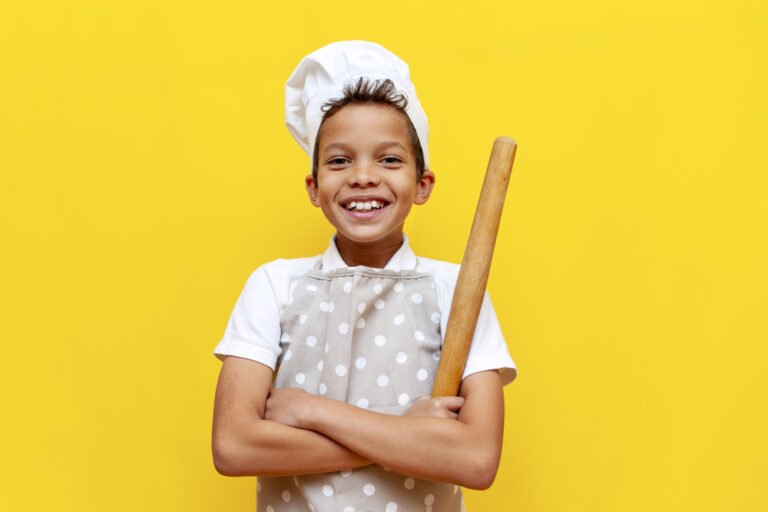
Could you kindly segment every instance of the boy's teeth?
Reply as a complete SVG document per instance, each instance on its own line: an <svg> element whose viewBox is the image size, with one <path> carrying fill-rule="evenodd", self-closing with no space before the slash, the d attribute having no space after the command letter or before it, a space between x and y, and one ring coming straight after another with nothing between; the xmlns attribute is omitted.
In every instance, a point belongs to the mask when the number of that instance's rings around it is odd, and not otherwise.
<svg viewBox="0 0 768 512"><path fill-rule="evenodd" d="M384 207L384 203L376 200L369 201L352 201L345 206L349 210L354 210L361 211L366 210L379 209Z"/></svg>

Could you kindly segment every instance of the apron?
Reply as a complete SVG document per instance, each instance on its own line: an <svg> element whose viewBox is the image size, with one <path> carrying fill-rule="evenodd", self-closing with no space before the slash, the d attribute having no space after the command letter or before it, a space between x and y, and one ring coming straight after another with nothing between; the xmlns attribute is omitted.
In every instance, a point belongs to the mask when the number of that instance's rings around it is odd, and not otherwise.
<svg viewBox="0 0 768 512"><path fill-rule="evenodd" d="M381 413L401 415L419 396L430 395L441 351L440 313L435 286L430 275L410 270L393 271L361 267L322 271L319 262L298 283L281 320L281 353L275 375L273 387L298 387L310 393L321 395ZM257 512L438 512L457 512L463 509L463 501L459 486L413 478L374 464L360 468L319 474L282 477L259 477L257 483Z"/></svg>

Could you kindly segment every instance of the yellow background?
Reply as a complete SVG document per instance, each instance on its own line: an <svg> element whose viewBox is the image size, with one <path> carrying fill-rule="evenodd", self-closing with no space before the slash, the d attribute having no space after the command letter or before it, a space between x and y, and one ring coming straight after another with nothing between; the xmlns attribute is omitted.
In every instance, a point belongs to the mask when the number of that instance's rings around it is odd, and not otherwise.
<svg viewBox="0 0 768 512"><path fill-rule="evenodd" d="M321 253L332 230L306 198L302 183L310 163L283 127L283 84L302 56L332 40L367 39L382 43L407 61L431 124L431 162L438 181L432 200L414 211L406 226L418 255L460 261L493 137L508 134L520 143L489 284L520 378L506 389L507 417L502 465L491 490L466 493L469 511L760 511L768 509L765 362L768 352L767 122L768 10L764 1L650 1L372 2L51 2L4 0L0 6L0 310L2 413L0 424L0 510L255 510L255 481L222 477L213 468L209 447L213 394L220 363L211 354L249 272L265 261Z"/></svg>

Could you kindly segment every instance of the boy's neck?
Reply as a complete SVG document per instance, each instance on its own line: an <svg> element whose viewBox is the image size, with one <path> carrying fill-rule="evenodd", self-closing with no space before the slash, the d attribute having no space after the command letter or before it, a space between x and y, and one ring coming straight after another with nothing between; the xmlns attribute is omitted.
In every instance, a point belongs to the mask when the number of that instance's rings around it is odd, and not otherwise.
<svg viewBox="0 0 768 512"><path fill-rule="evenodd" d="M391 258L401 248L403 241L403 236L402 232L395 236L369 244L360 243L349 239L337 232L336 239L336 246L339 254L344 262L348 267L363 266L373 268L384 268Z"/></svg>

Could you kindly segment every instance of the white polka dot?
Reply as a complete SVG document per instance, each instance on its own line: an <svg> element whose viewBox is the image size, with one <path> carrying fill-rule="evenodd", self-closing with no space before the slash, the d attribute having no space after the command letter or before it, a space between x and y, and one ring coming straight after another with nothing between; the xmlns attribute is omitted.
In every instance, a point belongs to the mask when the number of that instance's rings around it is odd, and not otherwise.
<svg viewBox="0 0 768 512"><path fill-rule="evenodd" d="M355 362L355 364L356 368L360 369L364 369L366 367L367 363L366 359L363 357L358 357Z"/></svg>
<svg viewBox="0 0 768 512"><path fill-rule="evenodd" d="M327 485L327 484L323 486L322 491L325 496L328 497L332 496L334 493L334 492L333 488L329 485Z"/></svg>
<svg viewBox="0 0 768 512"><path fill-rule="evenodd" d="M459 486L458 485L454 485L453 488L453 493L456 494L457 494L459 490Z"/></svg>
<svg viewBox="0 0 768 512"><path fill-rule="evenodd" d="M388 502L385 508L385 512L397 512L398 508L398 505L394 502Z"/></svg>
<svg viewBox="0 0 768 512"><path fill-rule="evenodd" d="M291 500L291 494L288 490L284 490L281 494L282 500L287 503L288 502Z"/></svg>
<svg viewBox="0 0 768 512"><path fill-rule="evenodd" d="M267 506L266 511L269 512L274 512L274 508L270 506Z"/></svg>
<svg viewBox="0 0 768 512"><path fill-rule="evenodd" d="M382 284L375 284L373 288L375 294L381 294L383 289L381 285Z"/></svg>
<svg viewBox="0 0 768 512"><path fill-rule="evenodd" d="M420 304L423 300L423 296L422 295L418 293L414 293L411 297L412 302L416 304Z"/></svg>
<svg viewBox="0 0 768 512"><path fill-rule="evenodd" d="M427 379L428 375L428 374L427 370L422 368L418 370L417 374L417 378L419 381L423 381Z"/></svg>
<svg viewBox="0 0 768 512"><path fill-rule="evenodd" d="M322 371L324 367L324 360L323 362L322 360L318 362L317 367L318 371Z"/></svg>
<svg viewBox="0 0 768 512"><path fill-rule="evenodd" d="M310 347L315 347L317 344L317 338L313 336L309 336L306 340L306 344Z"/></svg>
<svg viewBox="0 0 768 512"><path fill-rule="evenodd" d="M432 356L435 361L439 361L441 356L441 353L439 352L434 352L432 355Z"/></svg>
<svg viewBox="0 0 768 512"><path fill-rule="evenodd" d="M400 325L404 322L405 318L406 317L402 314L400 314L396 316L393 321L394 321L395 325Z"/></svg>
<svg viewBox="0 0 768 512"><path fill-rule="evenodd" d="M359 318L356 324L356 327L359 329L363 329L366 324L366 322L364 318Z"/></svg>
<svg viewBox="0 0 768 512"><path fill-rule="evenodd" d="M358 305L357 311L362 314L365 310L366 306L366 303L362 302Z"/></svg>
<svg viewBox="0 0 768 512"><path fill-rule="evenodd" d="M318 387L318 390L321 395L325 395L327 392L327 387L324 383L320 383Z"/></svg>
<svg viewBox="0 0 768 512"><path fill-rule="evenodd" d="M375 486L371 483L367 483L363 488L363 493L367 496L372 496L375 492Z"/></svg>
<svg viewBox="0 0 768 512"><path fill-rule="evenodd" d="M326 343L324 349L324 353L328 354L327 353L329 352L330 346L328 343Z"/></svg>
<svg viewBox="0 0 768 512"><path fill-rule="evenodd" d="M430 506L434 504L435 500L435 496L432 494L427 494L425 497L424 501L425 505Z"/></svg>
<svg viewBox="0 0 768 512"><path fill-rule="evenodd" d="M385 343L386 345L386 339L385 337L381 335L377 335L374 339L374 343L378 346L383 346Z"/></svg>
<svg viewBox="0 0 768 512"><path fill-rule="evenodd" d="M380 310L384 308L386 304L385 303L382 299L378 299L374 304L374 306L375 308Z"/></svg>
<svg viewBox="0 0 768 512"><path fill-rule="evenodd" d="M335 371L336 375L340 377L344 376L347 372L347 368L344 364L340 364L336 366Z"/></svg>
<svg viewBox="0 0 768 512"><path fill-rule="evenodd" d="M367 409L369 405L369 401L367 399L363 398L362 398L357 401L356 405L361 408Z"/></svg>
<svg viewBox="0 0 768 512"><path fill-rule="evenodd" d="M309 512L316 512L315 506L310 503L307 503L308 508Z"/></svg>
<svg viewBox="0 0 768 512"><path fill-rule="evenodd" d="M396 356L396 362L400 364L404 364L407 360L407 354L404 352L399 352Z"/></svg>
<svg viewBox="0 0 768 512"><path fill-rule="evenodd" d="M304 383L306 379L305 375L302 373L298 373L295 377L295 381L299 384L304 384Z"/></svg>
<svg viewBox="0 0 768 512"><path fill-rule="evenodd" d="M404 483L404 487L409 490L413 489L415 485L415 481L413 478L409 477L405 479Z"/></svg>
<svg viewBox="0 0 768 512"><path fill-rule="evenodd" d="M343 477L348 477L352 474L352 470L350 469L345 469L347 470L342 470L340 471L340 475Z"/></svg>
<svg viewBox="0 0 768 512"><path fill-rule="evenodd" d="M389 384L389 380L388 376L384 375L380 375L377 379L377 384L381 387L385 387Z"/></svg>
<svg viewBox="0 0 768 512"><path fill-rule="evenodd" d="M350 506L346 506L345 508L344 506L343 512L356 512L354 508L355 507Z"/></svg>
<svg viewBox="0 0 768 512"><path fill-rule="evenodd" d="M430 315L431 320L435 323L438 324L440 323L441 317L439 313L435 312Z"/></svg>
<svg viewBox="0 0 768 512"><path fill-rule="evenodd" d="M307 315L305 314L301 314L299 318L299 322L300 324L304 324L307 319Z"/></svg>
<svg viewBox="0 0 768 512"><path fill-rule="evenodd" d="M346 323L341 323L338 328L340 334L345 335L349 332L349 325Z"/></svg>
<svg viewBox="0 0 768 512"><path fill-rule="evenodd" d="M289 349L287 349L284 355L283 360L283 361L287 361L291 359L293 354L291 350Z"/></svg>
<svg viewBox="0 0 768 512"><path fill-rule="evenodd" d="M398 292L398 293L403 291L404 287L403 283L401 282L399 282L394 285L394 291Z"/></svg>
<svg viewBox="0 0 768 512"><path fill-rule="evenodd" d="M408 404L410 399L408 394L404 393L398 396L398 403L403 406Z"/></svg>
<svg viewBox="0 0 768 512"><path fill-rule="evenodd" d="M324 301L320 303L320 307L321 311L326 312L330 312L334 310L335 306L333 302L326 302Z"/></svg>
<svg viewBox="0 0 768 512"><path fill-rule="evenodd" d="M425 339L425 336L422 331L418 330L414 333L415 340L422 341Z"/></svg>
<svg viewBox="0 0 768 512"><path fill-rule="evenodd" d="M316 292L319 289L314 285L310 284L308 285L307 285L305 289L308 291Z"/></svg>
<svg viewBox="0 0 768 512"><path fill-rule="evenodd" d="M290 335L287 333L283 333L280 339L281 342L286 342L290 340Z"/></svg>
<svg viewBox="0 0 768 512"><path fill-rule="evenodd" d="M348 281L343 284L343 291L346 293L350 293L352 289L352 282Z"/></svg>

